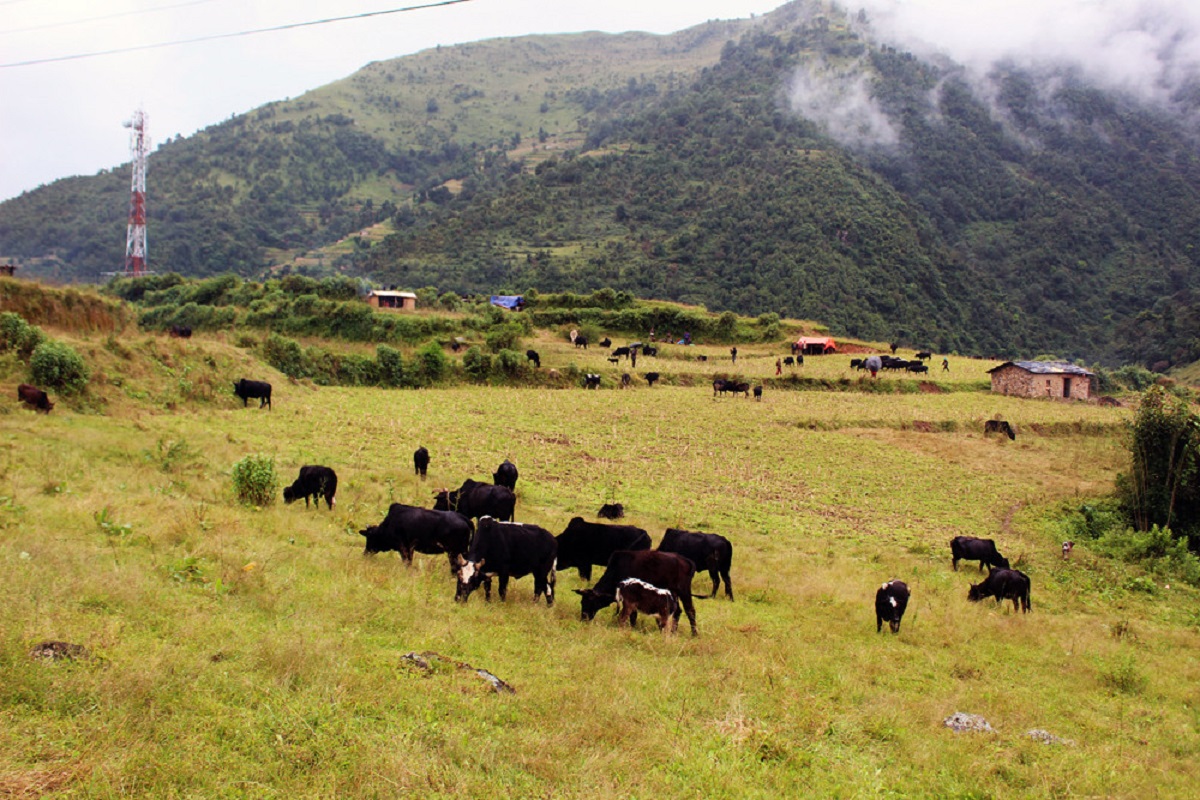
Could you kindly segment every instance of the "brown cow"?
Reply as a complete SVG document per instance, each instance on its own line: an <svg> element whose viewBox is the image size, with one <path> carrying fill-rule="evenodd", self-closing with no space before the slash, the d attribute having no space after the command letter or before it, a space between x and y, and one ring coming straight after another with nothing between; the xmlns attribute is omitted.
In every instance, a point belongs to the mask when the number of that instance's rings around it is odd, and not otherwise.
<svg viewBox="0 0 1200 800"><path fill-rule="evenodd" d="M35 386L23 383L19 385L17 395L19 400L39 412L48 414L54 408L54 403L49 401L48 397L45 391L39 389Z"/></svg>
<svg viewBox="0 0 1200 800"><path fill-rule="evenodd" d="M638 612L656 617L660 630L666 633L674 633L677 629L677 616L679 612L679 604L674 594L668 590L659 588L637 578L627 578L618 584L615 597L619 610L618 626L629 621L632 629Z"/></svg>

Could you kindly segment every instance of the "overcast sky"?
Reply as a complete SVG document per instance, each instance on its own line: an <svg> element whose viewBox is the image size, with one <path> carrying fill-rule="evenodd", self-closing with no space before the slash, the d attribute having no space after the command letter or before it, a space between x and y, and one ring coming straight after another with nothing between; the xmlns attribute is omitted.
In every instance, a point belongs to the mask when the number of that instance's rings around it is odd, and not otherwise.
<svg viewBox="0 0 1200 800"><path fill-rule="evenodd" d="M365 64L444 45L505 36L597 30L615 32L634 30L668 33L712 19L741 18L775 9L782 0L472 0L460 4L276 32L91 58L0 69L0 201L69 175L88 175L129 161L129 132L121 126L140 105L145 109L154 143L192 132L269 102L288 98L350 75ZM0 0L0 64L168 42L419 5L427 0Z"/></svg>
<svg viewBox="0 0 1200 800"><path fill-rule="evenodd" d="M62 177L117 167L129 160L129 137L122 125L140 105L147 112L152 141L161 142L350 75L368 62L393 58L435 46L503 36L593 30L671 32L712 19L740 18L769 11L783 0L471 0L460 4L256 35L29 66L2 66L18 62L170 42L406 7L420 0L0 0L0 201ZM1200 71L1200 0L846 0L845 6L867 6L875 28L890 40L918 52L938 50L980 70L997 57L1029 61L1072 60L1099 80L1151 97L1164 96Z"/></svg>

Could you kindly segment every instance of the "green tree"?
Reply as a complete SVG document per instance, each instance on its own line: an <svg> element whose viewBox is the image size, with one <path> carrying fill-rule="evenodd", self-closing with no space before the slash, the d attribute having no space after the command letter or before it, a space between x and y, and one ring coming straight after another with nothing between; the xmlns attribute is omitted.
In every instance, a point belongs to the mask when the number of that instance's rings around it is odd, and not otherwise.
<svg viewBox="0 0 1200 800"><path fill-rule="evenodd" d="M1137 413L1129 428L1130 472L1118 477L1118 489L1123 505L1139 531L1147 531L1154 525L1192 534L1200 517L1200 489L1197 485L1200 442L1200 417L1193 413L1186 402L1155 385L1144 394Z"/></svg>

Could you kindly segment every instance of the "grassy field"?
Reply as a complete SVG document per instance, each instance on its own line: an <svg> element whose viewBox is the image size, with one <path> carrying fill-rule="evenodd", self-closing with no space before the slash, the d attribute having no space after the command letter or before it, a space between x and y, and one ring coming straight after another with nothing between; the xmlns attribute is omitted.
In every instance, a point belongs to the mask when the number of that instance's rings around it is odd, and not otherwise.
<svg viewBox="0 0 1200 800"><path fill-rule="evenodd" d="M631 391L484 387L405 391L315 388L275 376L275 410L244 409L221 391L224 372L253 367L235 348L199 338L189 343L158 340L129 349L156 354L146 375L107 384L109 414L32 414L7 401L0 432L0 795L99 797L587 797L1131 797L1192 795L1200 772L1200 634L1195 590L1144 581L1078 545L1073 561L1062 562L1055 519L1061 508L1107 493L1125 461L1119 434L1127 409L1001 398L973 390L991 364L951 359L952 392L767 391L762 402L714 397L702 378L729 368L727 348L707 348L725 363L690 359L705 348L669 348L645 367L694 377L696 385L637 386ZM575 514L591 519L602 502L619 501L656 542L668 525L722 533L734 542L734 601L698 601L699 638L616 629L610 612L580 623L576 573L560 573L555 607L533 606L531 578L514 582L507 602L455 604L445 559L421 555L409 569L393 553L364 558L359 530L382 519L390 502L430 503L434 489L488 476L506 456L519 466L517 518L560 532ZM331 464L341 477L335 511L236 504L230 468L248 454L273 455L283 485L306 463ZM989 537L1033 579L1032 614L966 601L974 568L951 571L947 540L959 534ZM879 582L907 580L914 594L900 635L875 634L872 599ZM189 403L166 366L207 349L206 394ZM620 369L547 336L537 343L547 368ZM489 670L517 689L509 696L444 660L428 673L402 657L415 650ZM95 657L73 662L36 662L29 649L47 638L83 644ZM737 366L746 376L774 378L774 353L747 347ZM997 732L954 734L941 721L958 710L985 716ZM998 414L1018 424L1018 440L981 436L982 421ZM807 375L851 376L840 357L806 360ZM433 454L428 481L413 477L410 454L420 444ZM1024 735L1037 727L1073 742L1046 745ZM166 414L153 386L178 396ZM120 357L97 343L99 359Z"/></svg>

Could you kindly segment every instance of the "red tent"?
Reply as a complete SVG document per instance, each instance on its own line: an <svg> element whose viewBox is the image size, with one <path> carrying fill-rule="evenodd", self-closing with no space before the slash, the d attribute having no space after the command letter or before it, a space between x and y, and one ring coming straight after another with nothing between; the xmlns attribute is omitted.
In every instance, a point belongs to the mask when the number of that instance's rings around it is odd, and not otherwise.
<svg viewBox="0 0 1200 800"><path fill-rule="evenodd" d="M836 352L836 344L833 338L827 337L801 337L797 339L796 343L801 353L808 355L821 355Z"/></svg>

